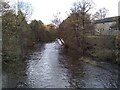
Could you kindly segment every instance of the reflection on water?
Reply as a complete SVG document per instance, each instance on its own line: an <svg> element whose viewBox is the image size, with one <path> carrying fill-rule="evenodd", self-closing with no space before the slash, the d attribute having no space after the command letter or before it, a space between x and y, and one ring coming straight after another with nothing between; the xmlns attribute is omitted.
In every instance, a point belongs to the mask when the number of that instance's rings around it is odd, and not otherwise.
<svg viewBox="0 0 120 90"><path fill-rule="evenodd" d="M44 44L46 45L42 48L46 48L41 51L39 51L35 52L32 56L31 54L31 59L28 61L27 74L28 77L27 82L29 86L30 87L37 88L42 87L40 88L45 87L57 87L55 88L60 87L58 88L63 87L68 84L67 82L68 78L66 76L66 69L62 68L58 59L59 55L59 45L56 45L56 43L53 43L49 44Z"/></svg>
<svg viewBox="0 0 120 90"><path fill-rule="evenodd" d="M78 88L97 88L95 87L101 88L105 87L110 88L116 88L118 85L118 70L114 66L110 64L106 64L105 66L107 66L105 68L97 67L87 63L80 61L78 61L78 59L72 52L72 58L71 55L64 51L61 47L57 42L52 42L54 43L49 43L45 44L42 46L40 47L39 45L38 47L34 53L30 54L28 59L25 63L18 66L12 66L15 67L19 67L17 68L13 68L15 69L14 72L7 70L9 71L3 70L3 87L9 87L28 88L67 88L71 87ZM109 69L104 69L107 67ZM105 62L102 63L105 64Z"/></svg>

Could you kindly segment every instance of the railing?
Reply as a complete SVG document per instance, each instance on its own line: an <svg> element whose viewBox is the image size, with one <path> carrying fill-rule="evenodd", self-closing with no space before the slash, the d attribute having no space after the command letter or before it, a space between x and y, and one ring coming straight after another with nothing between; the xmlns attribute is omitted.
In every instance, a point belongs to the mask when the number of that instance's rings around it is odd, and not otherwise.
<svg viewBox="0 0 120 90"><path fill-rule="evenodd" d="M61 45L62 45L63 47L64 43L63 39L59 38L58 40L57 38L57 42Z"/></svg>

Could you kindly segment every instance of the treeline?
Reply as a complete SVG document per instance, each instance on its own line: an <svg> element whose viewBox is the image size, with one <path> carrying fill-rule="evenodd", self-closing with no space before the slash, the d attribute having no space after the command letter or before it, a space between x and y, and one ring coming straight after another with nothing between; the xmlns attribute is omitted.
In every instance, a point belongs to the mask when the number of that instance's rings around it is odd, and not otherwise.
<svg viewBox="0 0 120 90"><path fill-rule="evenodd" d="M50 42L55 40L55 34L54 30L52 31L49 30L42 22L43 21L39 21L35 20L31 21L32 22L28 24L28 23L24 14L20 9L16 15L16 12L13 10L9 9L5 7L4 8L4 12L1 13L3 13L1 17L2 17L2 57L3 63L7 63L19 60L22 60L24 58L28 51L29 50L33 48L35 44L40 43L46 42ZM7 3L6 4L9 6Z"/></svg>

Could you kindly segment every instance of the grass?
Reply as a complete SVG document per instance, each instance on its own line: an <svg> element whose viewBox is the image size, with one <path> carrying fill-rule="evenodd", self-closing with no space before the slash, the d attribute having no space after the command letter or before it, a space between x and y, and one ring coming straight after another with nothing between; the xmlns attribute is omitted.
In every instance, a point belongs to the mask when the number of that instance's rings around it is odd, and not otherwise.
<svg viewBox="0 0 120 90"><path fill-rule="evenodd" d="M97 65L96 61L91 60L91 58L86 57L82 57L80 58L79 59L79 60L84 62L87 63L88 63L94 66L98 66Z"/></svg>
<svg viewBox="0 0 120 90"><path fill-rule="evenodd" d="M94 48L94 49L90 51L90 53L93 57L97 57L99 60L103 60L116 62L116 48L117 50L116 45L116 38L115 40L116 37L115 36L105 35L107 36L103 35L98 35L100 36L88 36L89 41L90 45L91 43L92 45Z"/></svg>

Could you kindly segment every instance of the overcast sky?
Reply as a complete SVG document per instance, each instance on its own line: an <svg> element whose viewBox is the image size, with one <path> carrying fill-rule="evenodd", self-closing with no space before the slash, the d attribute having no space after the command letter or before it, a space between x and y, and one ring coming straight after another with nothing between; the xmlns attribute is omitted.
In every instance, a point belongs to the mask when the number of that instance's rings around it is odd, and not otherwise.
<svg viewBox="0 0 120 90"><path fill-rule="evenodd" d="M42 20L43 22L43 23L47 24L51 23L51 21L53 18L53 14L55 14L59 12L61 12L61 16L59 16L63 19L65 19L67 15L66 12L67 11L69 11L72 6L73 3L77 1L81 1L79 0L23 0L29 2L32 4L33 9L33 13L31 19ZM94 10L91 11L94 12L100 8L106 7L105 8L109 9L109 12L107 17L116 16L118 15L118 3L120 0L93 0L94 4L95 2L95 6Z"/></svg>

